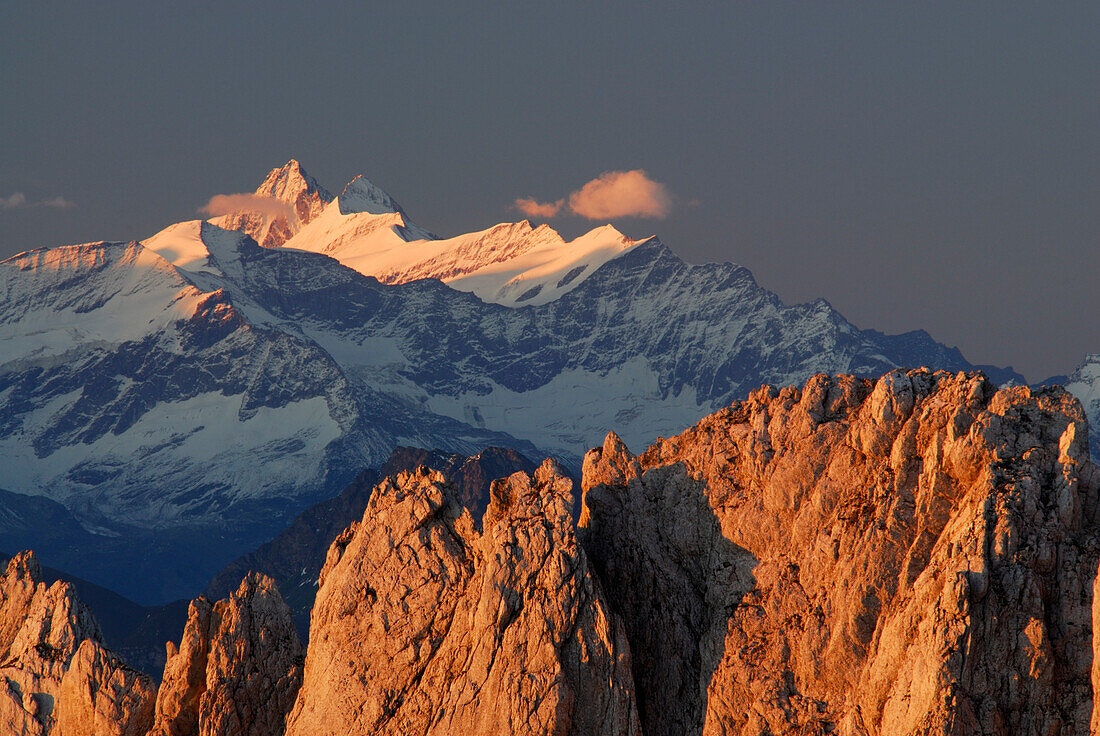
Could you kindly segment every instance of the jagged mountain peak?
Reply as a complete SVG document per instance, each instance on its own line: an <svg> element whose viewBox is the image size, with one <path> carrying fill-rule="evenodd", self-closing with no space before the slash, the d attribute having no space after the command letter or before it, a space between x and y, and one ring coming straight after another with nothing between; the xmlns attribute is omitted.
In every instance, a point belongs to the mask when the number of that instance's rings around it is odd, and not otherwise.
<svg viewBox="0 0 1100 736"><path fill-rule="evenodd" d="M244 231L264 247L277 247L282 245L322 212L327 204L334 200L334 195L317 182L294 158L283 166L272 170L254 192L257 197L274 199L287 205L289 209L282 211L255 207L243 209L213 219L214 224L226 229Z"/></svg>
<svg viewBox="0 0 1100 736"><path fill-rule="evenodd" d="M312 196L327 202L331 201L335 196L315 180L301 165L296 159L290 159L284 166L272 169L255 192L257 195L274 197L294 206L305 196Z"/></svg>
<svg viewBox="0 0 1100 736"><path fill-rule="evenodd" d="M363 175L358 175L347 184L338 199L340 213L346 215L356 213L366 213L378 215L394 213L405 214L401 206L386 192Z"/></svg>

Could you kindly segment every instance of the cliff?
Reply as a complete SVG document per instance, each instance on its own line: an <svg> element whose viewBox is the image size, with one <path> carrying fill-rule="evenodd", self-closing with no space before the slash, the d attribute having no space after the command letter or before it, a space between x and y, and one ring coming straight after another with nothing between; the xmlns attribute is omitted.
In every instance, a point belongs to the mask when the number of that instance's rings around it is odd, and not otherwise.
<svg viewBox="0 0 1100 736"><path fill-rule="evenodd" d="M313 615L303 685L287 726L291 736L344 733L399 734L638 734L628 653L622 623L611 612L576 538L570 518L572 484L556 464L547 460L531 477L521 472L494 483L480 533L442 474L424 468L383 481L375 490L361 522L352 526L333 543L323 570Z"/></svg>
<svg viewBox="0 0 1100 736"><path fill-rule="evenodd" d="M91 612L79 601L71 584L59 581L48 587L42 581L41 566L32 552L24 552L11 559L0 582L0 734L22 734L28 736L142 736L152 723L154 688L148 677L129 668L102 645L102 634Z"/></svg>
<svg viewBox="0 0 1100 736"><path fill-rule="evenodd" d="M875 383L851 377L814 377L801 388L764 388L635 457L613 436L585 458L581 538L625 621L632 652L640 713L646 734L1026 734L1087 734L1092 710L1092 583L1097 571L1097 470L1088 459L1087 423L1080 405L1061 388L1032 392L1022 387L998 391L980 374L893 370Z"/></svg>

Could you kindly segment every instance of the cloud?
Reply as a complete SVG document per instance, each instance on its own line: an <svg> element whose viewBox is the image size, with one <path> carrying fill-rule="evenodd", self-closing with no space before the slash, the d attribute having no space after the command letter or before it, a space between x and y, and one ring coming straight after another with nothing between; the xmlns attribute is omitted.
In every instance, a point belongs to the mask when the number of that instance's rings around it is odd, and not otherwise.
<svg viewBox="0 0 1100 736"><path fill-rule="evenodd" d="M293 208L287 203L276 198L248 193L238 193L240 194L216 195L210 199L208 203L197 211L213 216L225 215L242 211L258 213L268 217L282 218L290 222L297 222L297 216Z"/></svg>
<svg viewBox="0 0 1100 736"><path fill-rule="evenodd" d="M664 218L671 212L672 196L665 186L649 178L644 170L609 171L590 181L564 199L553 202L541 203L532 198L522 198L514 200L514 206L529 216L551 218L563 211L592 220L605 220L629 217Z"/></svg>
<svg viewBox="0 0 1100 736"><path fill-rule="evenodd" d="M671 195L663 185L650 179L642 169L623 172L617 171L605 172L569 196L569 207L572 212L588 219L611 219L627 217L665 218L671 210Z"/></svg>
<svg viewBox="0 0 1100 736"><path fill-rule="evenodd" d="M540 203L532 198L519 198L514 201L514 206L526 215L533 217L550 218L556 216L563 206L564 200L557 200L556 202Z"/></svg>
<svg viewBox="0 0 1100 736"><path fill-rule="evenodd" d="M28 201L24 193L17 192L6 198L0 196L0 210L21 209L41 207L60 209L65 209L75 207L75 203L60 196L49 199L32 202Z"/></svg>
<svg viewBox="0 0 1100 736"><path fill-rule="evenodd" d="M37 206L47 207L61 209L66 209L76 207L75 203L60 196L38 202Z"/></svg>
<svg viewBox="0 0 1100 736"><path fill-rule="evenodd" d="M27 201L25 195L19 191L6 198L0 198L0 209L13 209L22 208L27 206Z"/></svg>

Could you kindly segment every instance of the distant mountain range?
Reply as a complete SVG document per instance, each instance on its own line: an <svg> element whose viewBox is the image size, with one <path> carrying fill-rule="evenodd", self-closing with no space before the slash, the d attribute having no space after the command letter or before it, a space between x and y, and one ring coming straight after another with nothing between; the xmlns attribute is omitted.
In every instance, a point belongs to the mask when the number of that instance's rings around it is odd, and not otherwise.
<svg viewBox="0 0 1100 736"><path fill-rule="evenodd" d="M554 456L576 471L584 452L613 428L633 447L673 434L762 384L794 385L817 373L877 376L896 366L926 366L954 371L974 368L957 349L943 346L922 330L894 336L855 327L824 301L786 306L739 265L685 263L658 239L630 240L608 225L568 242L547 226L511 223L444 240L415 224L386 192L359 176L335 198L293 161L268 176L255 195L281 203L286 214L232 213L213 220L178 223L141 242L72 245L23 253L0 263L0 484L14 495L0 497L0 519L25 511L11 526L49 563L150 605L194 594L227 562L269 540L310 504L335 495L366 468L378 468L397 446L429 447L469 456L490 445L515 449L532 459ZM50 500L50 515L26 514L27 497ZM1024 380L1011 370L982 366L995 382ZM62 536L80 543L57 542L61 523L75 526Z"/></svg>

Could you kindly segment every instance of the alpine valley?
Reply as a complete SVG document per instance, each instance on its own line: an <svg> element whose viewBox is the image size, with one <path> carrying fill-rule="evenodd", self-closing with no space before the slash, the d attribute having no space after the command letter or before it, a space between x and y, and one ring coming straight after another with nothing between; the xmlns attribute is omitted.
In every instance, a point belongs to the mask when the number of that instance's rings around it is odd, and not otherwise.
<svg viewBox="0 0 1100 736"><path fill-rule="evenodd" d="M172 225L142 241L89 243L27 251L0 264L0 553L34 547L42 562L151 606L195 594L228 562L272 539L307 507L340 494L364 469L380 467L399 445L474 456L487 446L510 448L531 459L552 458L578 477L583 456L613 428L633 448L671 436L763 385L794 386L821 372L875 378L896 367L966 371L977 367L921 331L893 336L853 326L824 301L787 306L736 264L687 264L656 237L634 240L607 224L568 242L546 224L506 223L457 237L439 238L420 226L384 190L357 176L335 197L293 160L268 175L255 194L283 203L285 214L267 216L245 211ZM978 365L996 385L1024 383L1012 370ZM1076 385L1087 395L1093 372L1081 369ZM1094 421L1100 401L1087 405Z"/></svg>

